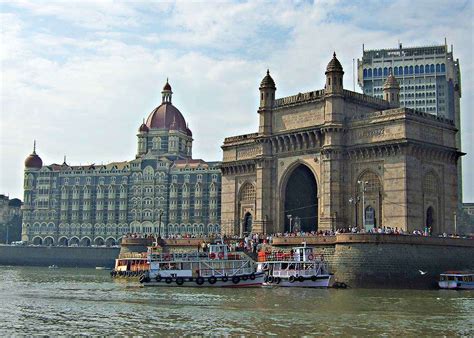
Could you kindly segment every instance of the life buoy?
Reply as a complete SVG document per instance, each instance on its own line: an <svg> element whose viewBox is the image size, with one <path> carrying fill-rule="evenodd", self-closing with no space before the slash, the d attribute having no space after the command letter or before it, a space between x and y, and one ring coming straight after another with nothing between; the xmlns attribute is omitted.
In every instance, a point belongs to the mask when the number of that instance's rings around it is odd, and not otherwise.
<svg viewBox="0 0 474 338"><path fill-rule="evenodd" d="M139 282L143 284L145 281L145 275L141 275L139 279Z"/></svg>
<svg viewBox="0 0 474 338"><path fill-rule="evenodd" d="M243 278L241 279L245 281L249 278L248 277L247 275L244 275L240 278Z"/></svg>
<svg viewBox="0 0 474 338"><path fill-rule="evenodd" d="M217 280L218 279L214 276L212 276L208 278L208 282L211 284L215 284Z"/></svg>
<svg viewBox="0 0 474 338"><path fill-rule="evenodd" d="M255 280L255 277L256 279L255 273L251 273L249 277L251 280Z"/></svg>
<svg viewBox="0 0 474 338"><path fill-rule="evenodd" d="M317 279L318 278L314 275L312 276L311 277L311 281L315 282Z"/></svg>
<svg viewBox="0 0 474 338"><path fill-rule="evenodd" d="M215 259L216 257L215 253L210 253L209 256L211 259Z"/></svg>
<svg viewBox="0 0 474 338"><path fill-rule="evenodd" d="M202 277L197 277L196 282L196 284L201 285L204 283L204 278Z"/></svg>
<svg viewBox="0 0 474 338"><path fill-rule="evenodd" d="M177 277L176 280L176 284L180 286L184 284L184 279L181 277Z"/></svg>
<svg viewBox="0 0 474 338"><path fill-rule="evenodd" d="M172 283L172 278L171 277L167 277L166 279L165 277L165 283L168 284Z"/></svg>
<svg viewBox="0 0 474 338"><path fill-rule="evenodd" d="M274 277L273 276L269 276L268 279L268 283L273 283L274 281Z"/></svg>
<svg viewBox="0 0 474 338"><path fill-rule="evenodd" d="M309 254L307 258L308 258L308 260L312 261L314 258L313 254Z"/></svg>
<svg viewBox="0 0 474 338"><path fill-rule="evenodd" d="M290 276L289 278L289 282L292 283L296 282L295 281L295 277L294 276Z"/></svg>
<svg viewBox="0 0 474 338"><path fill-rule="evenodd" d="M155 276L155 280L156 282L160 282L162 279L161 274L160 276L159 274Z"/></svg>
<svg viewBox="0 0 474 338"><path fill-rule="evenodd" d="M219 252L218 254L218 258L221 259L225 258L224 257L224 253L223 252Z"/></svg>
<svg viewBox="0 0 474 338"><path fill-rule="evenodd" d="M228 277L227 276L223 276L222 278L222 282L227 282L228 281Z"/></svg>
<svg viewBox="0 0 474 338"><path fill-rule="evenodd" d="M232 278L232 282L235 284L238 284L240 282L240 278L239 276L235 276Z"/></svg>

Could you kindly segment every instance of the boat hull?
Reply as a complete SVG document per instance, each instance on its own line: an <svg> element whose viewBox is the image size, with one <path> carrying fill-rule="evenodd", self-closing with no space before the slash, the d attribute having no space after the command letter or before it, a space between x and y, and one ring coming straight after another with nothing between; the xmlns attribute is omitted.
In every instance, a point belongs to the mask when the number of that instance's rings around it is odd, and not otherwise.
<svg viewBox="0 0 474 338"><path fill-rule="evenodd" d="M439 288L444 289L450 289L469 290L474 290L474 283L455 281L439 281L438 284Z"/></svg>
<svg viewBox="0 0 474 338"><path fill-rule="evenodd" d="M151 278L149 282L144 282L141 284L145 287L222 287L229 288L252 287L261 287L264 282L264 273L254 273L255 278L253 279L249 276L233 276L238 277L238 281L230 276L226 279L221 277L215 277L215 281L210 281L209 277L204 278L198 282L198 278L182 278L179 280L176 278L163 278L157 282L156 279Z"/></svg>
<svg viewBox="0 0 474 338"><path fill-rule="evenodd" d="M281 279L275 278L274 282L264 282L264 286L292 287L316 288L329 288L331 281L331 275L325 276L318 276L317 280L306 279L302 281L296 280L292 282L287 278L279 278Z"/></svg>

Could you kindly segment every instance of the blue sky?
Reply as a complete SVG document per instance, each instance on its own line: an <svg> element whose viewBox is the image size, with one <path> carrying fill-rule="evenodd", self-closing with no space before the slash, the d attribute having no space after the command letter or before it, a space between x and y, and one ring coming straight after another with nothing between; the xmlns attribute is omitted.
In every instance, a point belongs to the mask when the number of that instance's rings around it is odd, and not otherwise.
<svg viewBox="0 0 474 338"><path fill-rule="evenodd" d="M37 140L37 151L45 163L61 162L65 153L70 164L99 163L133 159L136 149L136 131L141 122L161 101L160 91L168 76L174 92L173 101L188 121L195 139L193 149L194 157L209 160L220 160L223 137L257 131L258 84L269 67L276 82L278 97L323 88L325 67L335 49L346 71L344 87L352 89L352 58L361 58L362 44L368 49L396 47L399 40L406 46L443 44L445 36L454 47L455 58L459 58L462 72L462 114L463 150L469 154L464 158L464 193L466 201L474 201L474 174L468 168L474 167L474 118L469 109L473 104L473 1L334 1L321 1L156 2L142 1L0 1L1 59L0 192L22 198L23 161L32 149L33 138Z"/></svg>

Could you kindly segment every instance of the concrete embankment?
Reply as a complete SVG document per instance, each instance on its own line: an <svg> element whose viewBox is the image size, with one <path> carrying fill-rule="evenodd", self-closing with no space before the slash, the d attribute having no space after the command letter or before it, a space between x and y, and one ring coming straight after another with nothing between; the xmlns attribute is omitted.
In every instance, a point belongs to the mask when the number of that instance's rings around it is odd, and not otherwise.
<svg viewBox="0 0 474 338"><path fill-rule="evenodd" d="M120 248L106 248L84 247L58 247L36 246L18 246L0 245L0 265L44 266L55 265L62 267L95 267L99 266L113 268L115 260L119 253Z"/></svg>
<svg viewBox="0 0 474 338"><path fill-rule="evenodd" d="M341 234L336 236L326 237L309 237L304 239L308 246L314 247L316 255L323 255L335 277L336 281L344 282L353 287L427 288L435 286L440 273L449 270L474 270L474 240L428 237L356 234ZM301 245L302 238L274 238L273 245L277 247L288 247Z"/></svg>

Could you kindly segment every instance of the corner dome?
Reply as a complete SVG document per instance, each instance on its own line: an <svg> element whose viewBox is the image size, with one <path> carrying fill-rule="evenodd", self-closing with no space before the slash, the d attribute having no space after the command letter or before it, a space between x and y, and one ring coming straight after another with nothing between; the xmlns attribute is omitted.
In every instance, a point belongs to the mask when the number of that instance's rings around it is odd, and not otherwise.
<svg viewBox="0 0 474 338"><path fill-rule="evenodd" d="M270 76L269 71L268 69L266 75L262 80L260 86L260 88L276 88L275 83L272 77Z"/></svg>
<svg viewBox="0 0 474 338"><path fill-rule="evenodd" d="M148 132L149 130L148 126L144 123L146 122L144 121L139 128L139 130L137 131L142 132Z"/></svg>
<svg viewBox="0 0 474 338"><path fill-rule="evenodd" d="M336 55L335 51L333 54L333 58L331 60L328 64L326 69L326 73L331 72L343 72L343 68L336 56Z"/></svg>
<svg viewBox="0 0 474 338"><path fill-rule="evenodd" d="M42 160L36 153L34 149L33 152L33 153L28 156L25 160L24 165L25 163L25 168L34 169L41 169L43 164Z"/></svg>

